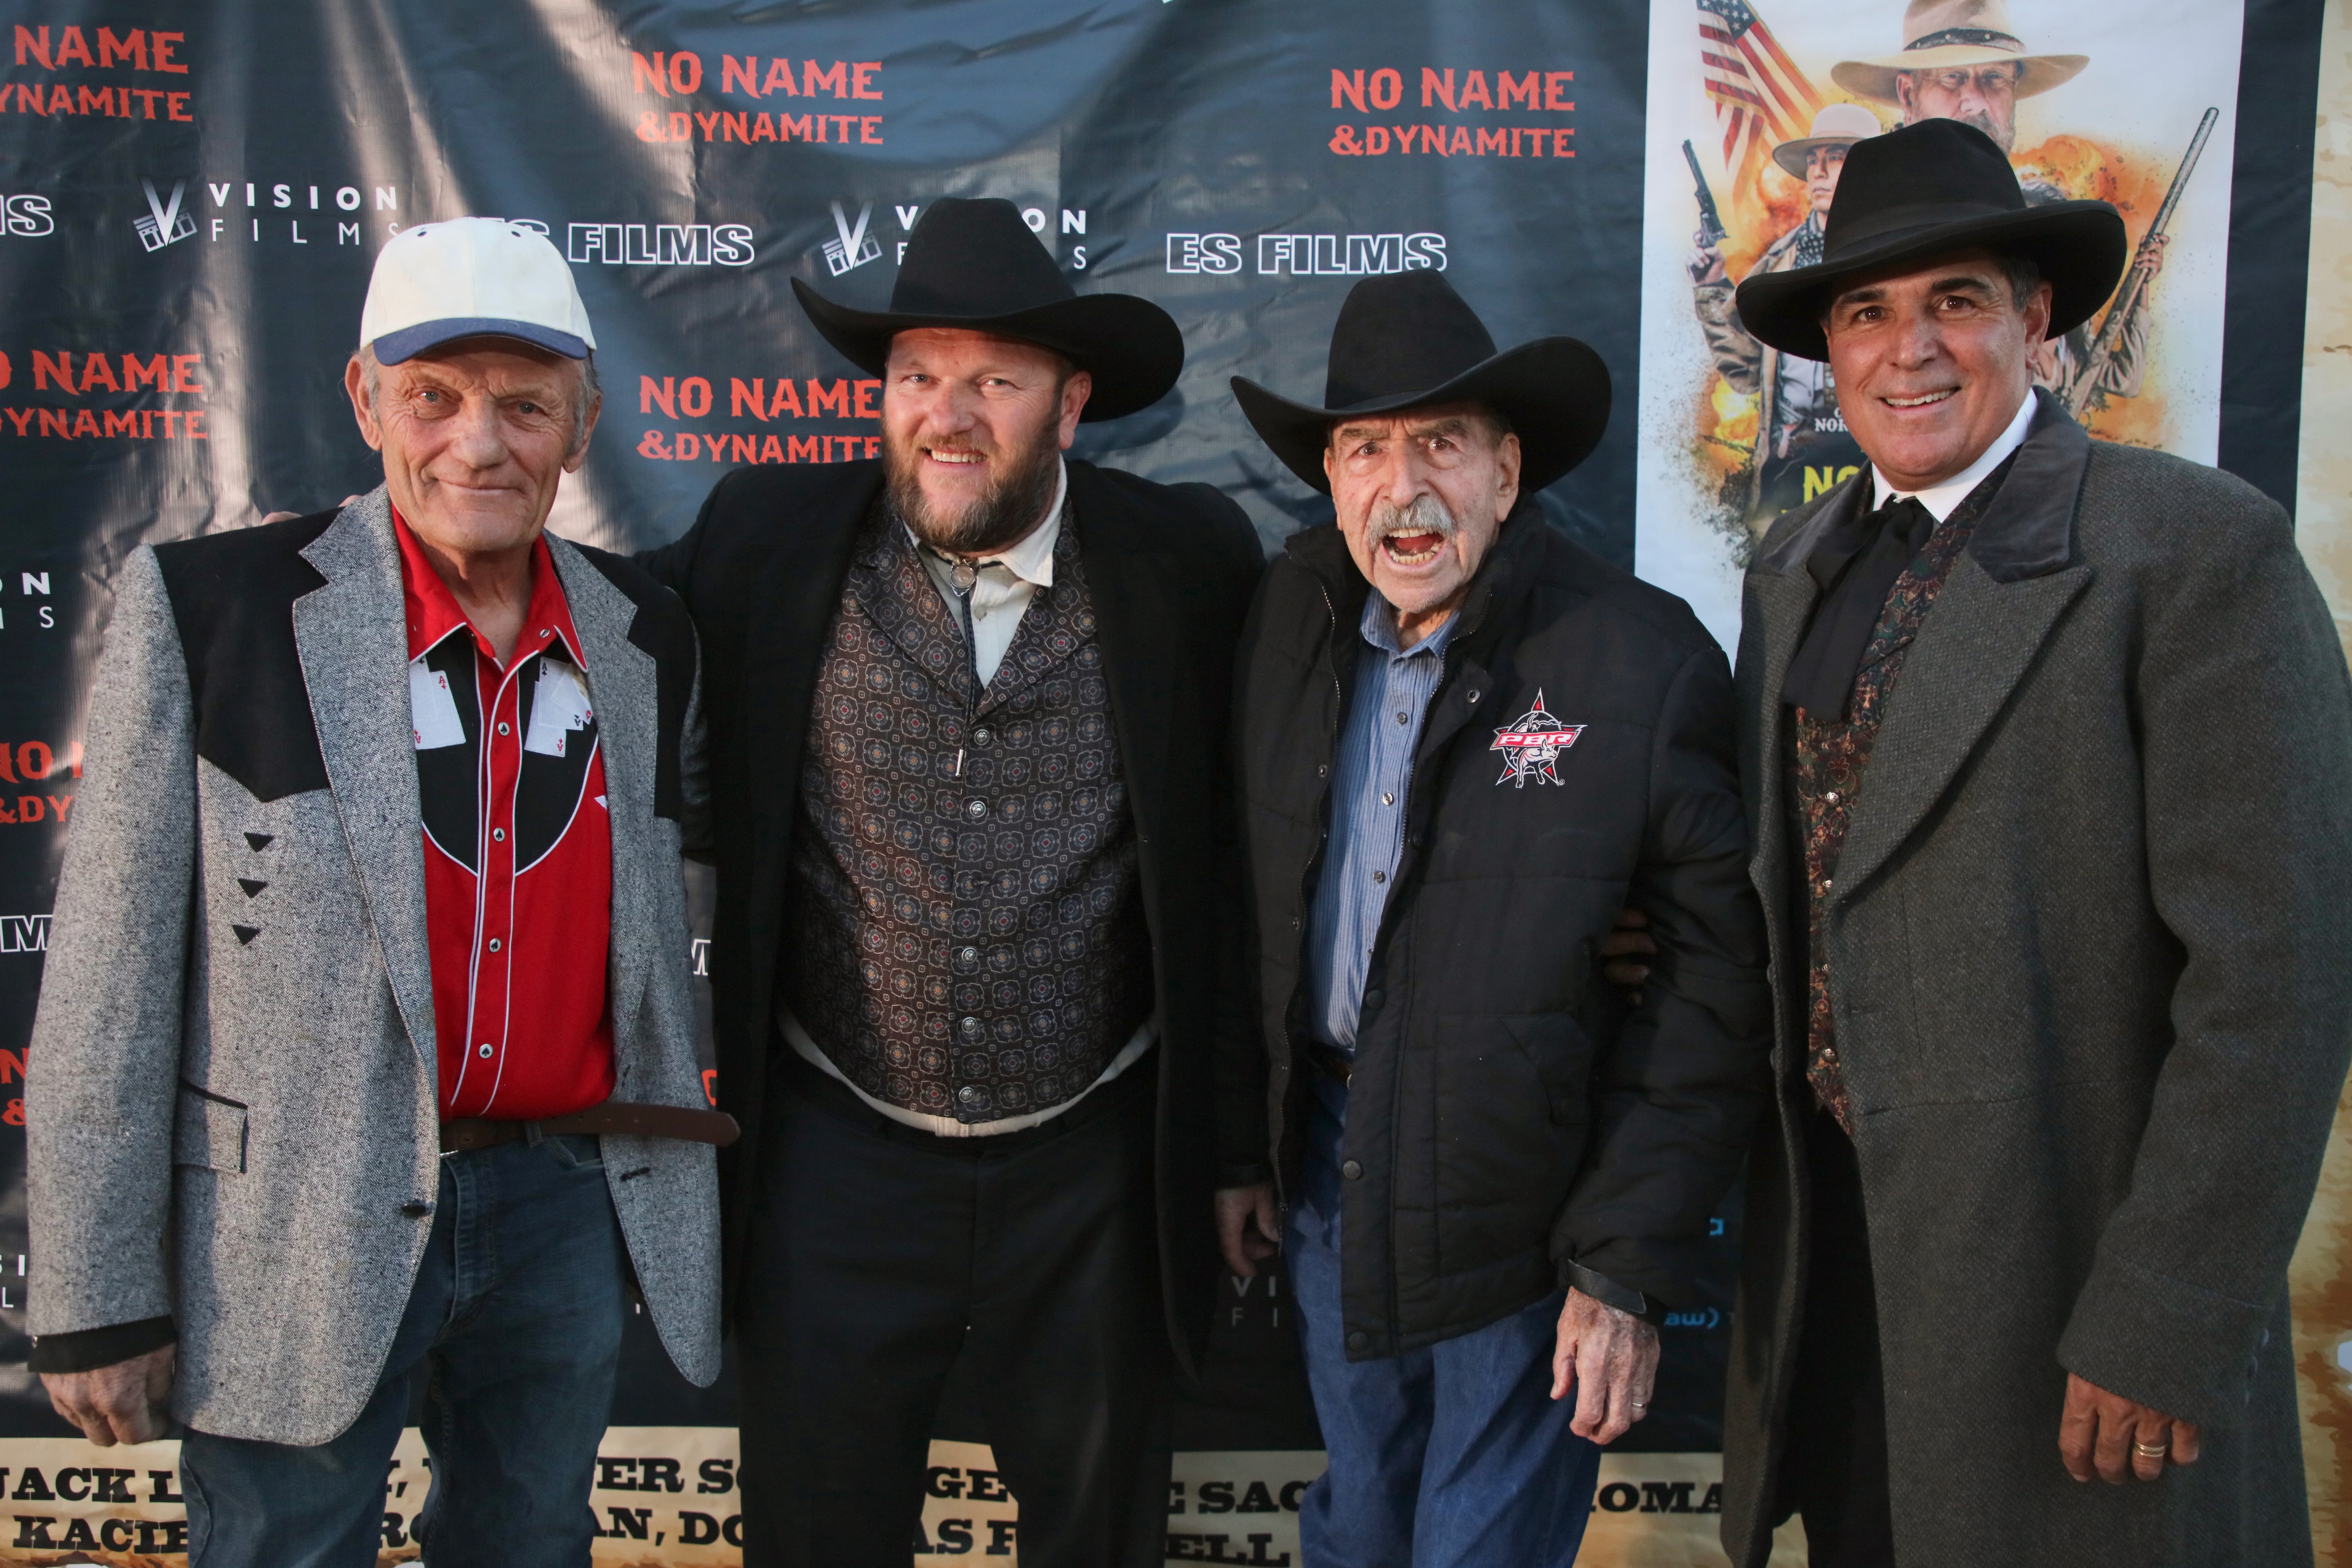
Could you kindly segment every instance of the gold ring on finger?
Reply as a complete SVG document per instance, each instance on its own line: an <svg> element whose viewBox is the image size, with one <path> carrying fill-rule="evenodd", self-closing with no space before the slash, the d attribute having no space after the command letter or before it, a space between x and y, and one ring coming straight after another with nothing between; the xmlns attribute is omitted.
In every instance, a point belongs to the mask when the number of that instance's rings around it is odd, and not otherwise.
<svg viewBox="0 0 2352 1568"><path fill-rule="evenodd" d="M2133 1447L2135 1454L2142 1458L2159 1458L2167 1456L2169 1448L2169 1442L2153 1445L2135 1441Z"/></svg>

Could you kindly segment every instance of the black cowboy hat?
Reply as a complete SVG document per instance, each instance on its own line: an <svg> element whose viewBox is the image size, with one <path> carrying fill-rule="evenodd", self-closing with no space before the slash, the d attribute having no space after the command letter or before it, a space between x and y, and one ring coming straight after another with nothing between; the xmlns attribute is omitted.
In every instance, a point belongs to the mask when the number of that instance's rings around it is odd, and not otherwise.
<svg viewBox="0 0 2352 1568"><path fill-rule="evenodd" d="M1107 421L1157 403L1174 384L1183 365L1184 345L1177 324L1160 307L1133 295L1077 295L1013 204L1004 199L940 198L925 210L908 238L887 311L860 310L826 300L796 278L792 287L819 334L854 363L877 375L882 374L893 336L903 330L929 327L966 329L1034 343L1058 353L1091 374L1094 385L1081 419Z"/></svg>
<svg viewBox="0 0 2352 1568"><path fill-rule="evenodd" d="M1611 404L1611 376L1597 353L1575 338L1541 338L1501 353L1475 312L1435 270L1419 269L1366 279L1353 287L1343 304L1331 340L1323 406L1292 401L1242 377L1232 378L1233 392L1256 433L1293 472L1318 491L1330 490L1322 460L1331 426L1344 418L1462 402L1485 403L1508 421L1522 444L1522 489L1538 490L1572 469L1591 453L1607 425Z"/></svg>
<svg viewBox="0 0 2352 1568"><path fill-rule="evenodd" d="M1780 272L1751 272L1737 289L1737 309L1747 331L1771 347L1816 362L1830 357L1821 318L1837 285L1860 274L1978 247L2030 258L2053 287L2053 314L2048 335L2053 338L2087 320L2113 291L2126 264L2126 225L2114 206L2100 201L2062 201L2030 206L2005 154L1983 132L1952 120L1931 120L1858 142L1849 151L1824 226L1821 263Z"/></svg>

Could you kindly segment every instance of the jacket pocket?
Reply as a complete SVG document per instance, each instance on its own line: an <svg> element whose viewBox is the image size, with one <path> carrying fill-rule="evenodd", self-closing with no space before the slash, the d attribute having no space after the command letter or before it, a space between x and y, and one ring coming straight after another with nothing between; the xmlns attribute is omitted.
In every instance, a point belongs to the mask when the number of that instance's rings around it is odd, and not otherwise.
<svg viewBox="0 0 2352 1568"><path fill-rule="evenodd" d="M172 1156L175 1165L205 1168L228 1173L244 1173L247 1167L247 1107L182 1082L178 1095Z"/></svg>
<svg viewBox="0 0 2352 1568"><path fill-rule="evenodd" d="M1590 1081L1594 1059L1589 1035L1576 1016L1566 1012L1505 1016L1501 1021L1513 1042L1531 1064L1541 1085L1551 1123L1557 1126L1581 1126L1590 1120Z"/></svg>

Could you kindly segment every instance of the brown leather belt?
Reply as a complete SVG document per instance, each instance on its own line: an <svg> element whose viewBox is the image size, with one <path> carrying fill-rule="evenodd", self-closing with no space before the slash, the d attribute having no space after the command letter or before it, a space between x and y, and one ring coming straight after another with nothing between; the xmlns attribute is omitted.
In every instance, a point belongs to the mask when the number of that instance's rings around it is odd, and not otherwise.
<svg viewBox="0 0 2352 1568"><path fill-rule="evenodd" d="M1305 1046L1308 1061L1326 1076L1332 1079L1344 1087L1349 1084L1352 1074L1351 1059L1331 1047L1311 1040Z"/></svg>
<svg viewBox="0 0 2352 1568"><path fill-rule="evenodd" d="M530 1121L467 1118L444 1119L440 1123L440 1149L445 1154L492 1147L526 1137L610 1133L675 1139L727 1147L740 1137L740 1126L731 1116L722 1112L651 1104L607 1101L573 1115Z"/></svg>

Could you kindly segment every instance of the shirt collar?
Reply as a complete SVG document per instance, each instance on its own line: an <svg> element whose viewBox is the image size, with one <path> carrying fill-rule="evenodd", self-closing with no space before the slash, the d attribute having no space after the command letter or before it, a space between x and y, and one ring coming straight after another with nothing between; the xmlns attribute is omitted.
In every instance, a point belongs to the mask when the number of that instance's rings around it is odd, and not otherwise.
<svg viewBox="0 0 2352 1568"><path fill-rule="evenodd" d="M1066 463L1057 459L1057 485L1044 523L1010 547L975 561L974 565L1000 564L1018 579L1042 588L1052 588L1055 575L1055 552L1063 522L1067 487ZM922 545L908 528L907 536L921 554Z"/></svg>
<svg viewBox="0 0 2352 1568"><path fill-rule="evenodd" d="M1940 484L1913 493L1897 489L1874 464L1874 508L1884 505L1890 497L1913 495L1939 523L1997 467L2021 445L2030 431L2038 401L2029 391L2009 425L1978 458L1958 475Z"/></svg>
<svg viewBox="0 0 2352 1568"><path fill-rule="evenodd" d="M462 628L471 634L478 654L496 664L495 651L472 624L425 553L420 542L395 507L391 513L400 552L409 658L414 661ZM520 660L560 642L574 665L584 671L585 663L543 532L534 542L532 556L532 594L522 635L518 638L514 658Z"/></svg>
<svg viewBox="0 0 2352 1568"><path fill-rule="evenodd" d="M1368 594L1359 628L1365 641L1391 658L1426 653L1442 656L1444 647L1462 618L1458 608L1440 627L1408 649L1401 647L1395 609L1376 587Z"/></svg>

